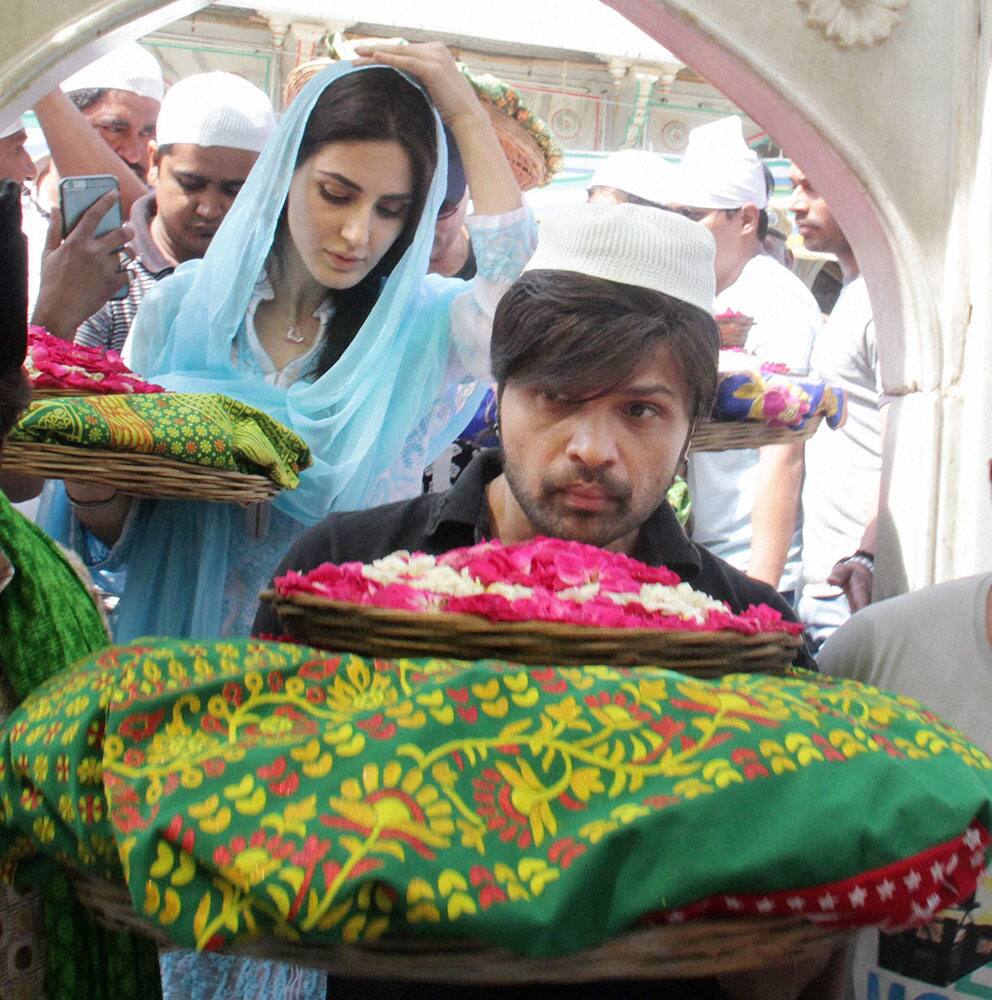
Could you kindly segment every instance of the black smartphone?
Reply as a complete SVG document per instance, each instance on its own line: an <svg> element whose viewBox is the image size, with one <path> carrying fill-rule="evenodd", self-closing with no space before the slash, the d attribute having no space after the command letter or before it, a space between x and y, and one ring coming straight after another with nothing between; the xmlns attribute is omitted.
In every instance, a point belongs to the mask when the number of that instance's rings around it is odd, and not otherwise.
<svg viewBox="0 0 992 1000"><path fill-rule="evenodd" d="M119 191L118 180L112 175L65 176L60 183L60 199L62 222L63 239L72 231L88 208L108 191ZM119 197L117 201L111 206L97 225L94 235L101 236L121 226L122 222ZM127 296L129 286L127 280L110 298L120 300Z"/></svg>

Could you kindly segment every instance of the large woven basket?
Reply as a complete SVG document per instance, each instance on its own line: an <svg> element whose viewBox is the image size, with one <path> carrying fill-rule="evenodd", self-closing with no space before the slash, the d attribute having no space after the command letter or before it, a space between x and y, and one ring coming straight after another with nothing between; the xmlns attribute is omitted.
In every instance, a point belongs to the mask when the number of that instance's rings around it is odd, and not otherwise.
<svg viewBox="0 0 992 1000"><path fill-rule="evenodd" d="M8 440L3 449L3 469L7 471L46 478L71 480L114 488L123 493L152 498L201 500L247 504L270 499L281 491L277 485L264 476L217 469L184 463L159 456L97 450L30 441Z"/></svg>
<svg viewBox="0 0 992 1000"><path fill-rule="evenodd" d="M440 613L425 614L332 601L310 594L295 594L285 597L266 590L261 599L273 602L283 628L291 635L311 645L332 650L345 650L368 656L435 656L470 660L496 658L532 665L571 665L602 664L620 666L652 665L704 677L751 671L780 673L790 666L802 640L783 631L745 635L732 631L710 632L670 631L655 629L606 629L540 622L493 622L475 615Z"/></svg>
<svg viewBox="0 0 992 1000"><path fill-rule="evenodd" d="M717 451L760 448L766 445L792 443L804 441L814 434L823 419L822 412L809 417L802 428L773 427L762 421L705 421L696 426L690 445L690 452Z"/></svg>
<svg viewBox="0 0 992 1000"><path fill-rule="evenodd" d="M582 982L606 979L652 979L694 977L748 971L824 955L846 943L850 932L825 929L797 917L700 921L634 930L592 949L570 955L547 958L524 958L497 947L465 941L388 940L363 945L307 946L272 938L262 938L236 946L232 951L264 959L284 961L350 977L398 979L483 986L539 982ZM100 923L114 930L129 930L152 938L165 947L172 944L162 929L136 913L126 888L89 875L74 873L72 877L78 899Z"/></svg>

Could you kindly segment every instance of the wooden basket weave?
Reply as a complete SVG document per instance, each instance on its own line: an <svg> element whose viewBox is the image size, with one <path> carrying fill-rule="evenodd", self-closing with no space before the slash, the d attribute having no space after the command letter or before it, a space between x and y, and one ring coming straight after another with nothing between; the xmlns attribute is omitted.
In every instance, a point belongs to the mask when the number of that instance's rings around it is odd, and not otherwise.
<svg viewBox="0 0 992 1000"><path fill-rule="evenodd" d="M545 155L535 138L514 120L509 118L494 105L480 96L480 100L488 114L505 156L510 165L521 191L527 191L547 184L550 179L550 173Z"/></svg>
<svg viewBox="0 0 992 1000"><path fill-rule="evenodd" d="M716 323L719 331L721 348L743 348L746 342L749 331L754 324L754 319L750 317L741 315L742 316L716 317Z"/></svg>
<svg viewBox="0 0 992 1000"><path fill-rule="evenodd" d="M716 451L759 448L771 444L783 444L804 441L814 434L823 419L823 413L817 413L807 419L803 427L796 429L785 427L773 427L762 421L705 421L696 426L690 445L690 452Z"/></svg>
<svg viewBox="0 0 992 1000"><path fill-rule="evenodd" d="M280 492L280 487L264 476L188 464L159 456L99 450L21 440L7 440L3 452L3 469L7 471L45 478L73 480L117 489L123 493L145 497L213 501L246 504L270 499Z"/></svg>
<svg viewBox="0 0 992 1000"><path fill-rule="evenodd" d="M261 938L234 946L234 953L317 968L337 975L375 979L383 978L471 985L508 985L532 982L586 982L605 979L652 979L696 977L755 970L784 963L823 956L844 944L850 932L822 928L798 917L699 921L634 930L596 947L575 954L544 958L525 958L493 946L464 941L388 940L359 945L309 946L273 938ZM162 929L136 912L126 888L90 875L71 873L77 897L101 924L111 929L137 932L168 948L172 944Z"/></svg>
<svg viewBox="0 0 992 1000"><path fill-rule="evenodd" d="M66 388L44 387L32 387L31 391L32 399L37 400L65 397L79 397L97 394L90 390L76 388L74 389Z"/></svg>
<svg viewBox="0 0 992 1000"><path fill-rule="evenodd" d="M344 650L368 656L436 656L470 660L494 658L533 665L572 665L601 664L617 666L652 665L704 677L740 672L780 673L790 666L801 638L778 631L747 636L733 631L702 632L581 627L568 624L537 622L493 622L472 614L418 613L332 601L308 593L284 597L267 590L261 598L273 603L283 627L291 635L311 645L332 650Z"/></svg>

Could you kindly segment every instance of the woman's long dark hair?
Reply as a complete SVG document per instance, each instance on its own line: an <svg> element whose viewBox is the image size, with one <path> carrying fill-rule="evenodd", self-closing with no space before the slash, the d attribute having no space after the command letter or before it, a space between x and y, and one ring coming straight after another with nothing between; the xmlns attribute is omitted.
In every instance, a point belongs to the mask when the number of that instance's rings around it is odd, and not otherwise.
<svg viewBox="0 0 992 1000"><path fill-rule="evenodd" d="M335 81L321 95L310 114L299 149L294 170L298 169L329 142L395 141L404 149L410 160L413 179L412 201L401 233L373 270L353 288L333 291L335 314L314 370L319 377L338 360L359 330L377 300L383 279L388 276L411 243L423 211L437 159L434 121L429 101L425 94L394 70L386 68L372 68L349 74ZM273 249L278 260L280 243L289 237L285 206Z"/></svg>

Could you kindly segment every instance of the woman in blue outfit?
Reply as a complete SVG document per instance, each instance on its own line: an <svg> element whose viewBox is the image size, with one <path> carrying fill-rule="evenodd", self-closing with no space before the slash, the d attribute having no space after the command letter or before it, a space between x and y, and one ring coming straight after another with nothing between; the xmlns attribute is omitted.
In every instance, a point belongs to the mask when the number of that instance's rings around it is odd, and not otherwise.
<svg viewBox="0 0 992 1000"><path fill-rule="evenodd" d="M474 414L489 384L488 347L494 306L535 249L536 229L486 114L443 45L432 43L370 50L357 63L332 66L309 82L289 107L202 260L189 261L156 286L143 302L125 350L135 371L175 391L223 392L263 410L295 430L309 445L314 461L297 490L281 494L271 505L246 511L235 505L131 499L77 483L67 484L75 521L112 548L103 566L127 572L116 625L119 642L143 635L196 636L247 634L260 591L296 535L331 511L361 508L418 494L424 469ZM232 996L308 1000L325 997L325 978L316 972L276 964L175 952L163 956L163 991L170 1000L211 1000ZM436 220L446 189L446 152L441 119L457 141L477 214L467 221L479 266L471 283L427 274Z"/></svg>
<svg viewBox="0 0 992 1000"><path fill-rule="evenodd" d="M419 493L423 470L473 415L488 386L488 346L492 314L500 297L530 259L537 231L483 108L443 45L432 43L367 50L355 64L335 64L309 82L287 111L202 260L189 261L147 294L125 349L134 371L175 391L223 392L265 411L297 432L309 445L314 461L297 490L284 493L262 510L184 501L138 501L69 483L76 518L112 549L103 567L127 570L115 634L120 642L151 633L171 636L247 634L259 591L296 535L331 511L361 508ZM435 224L445 194L446 154L442 118L458 144L476 212L468 222L479 270L471 283L427 274Z"/></svg>

